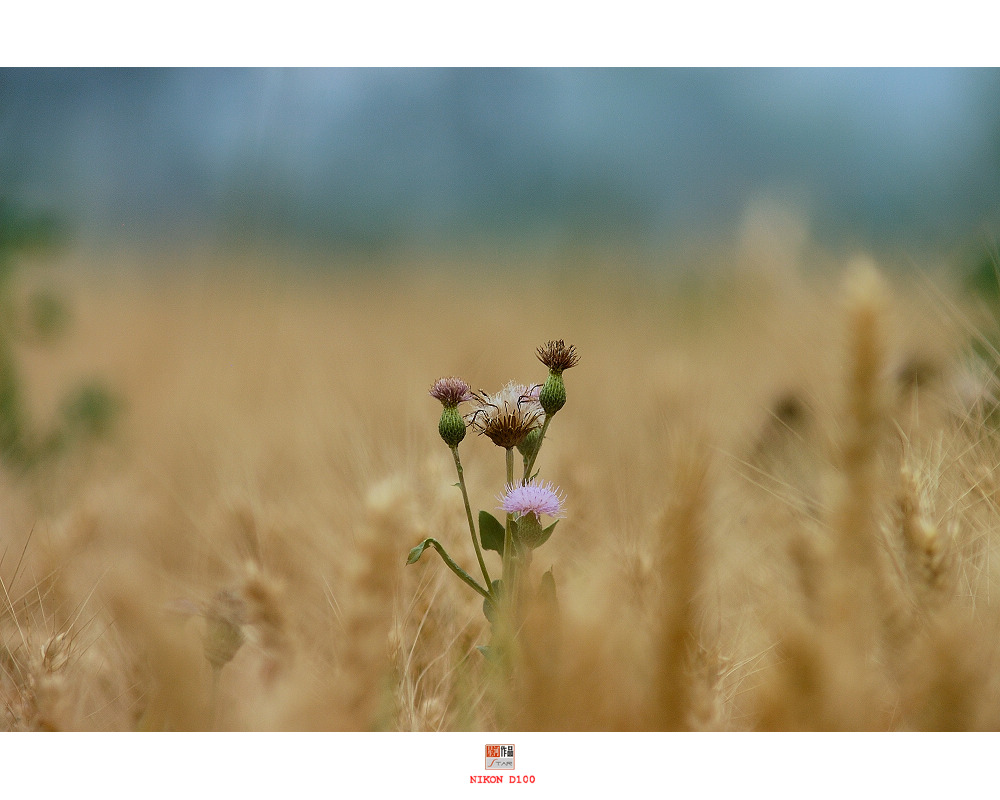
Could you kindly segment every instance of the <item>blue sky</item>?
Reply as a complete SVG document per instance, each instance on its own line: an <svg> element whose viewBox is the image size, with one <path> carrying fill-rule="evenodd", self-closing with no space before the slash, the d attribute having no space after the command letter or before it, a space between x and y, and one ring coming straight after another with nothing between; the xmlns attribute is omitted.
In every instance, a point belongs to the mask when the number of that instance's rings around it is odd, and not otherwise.
<svg viewBox="0 0 1000 800"><path fill-rule="evenodd" d="M691 232L711 234L733 229L750 203L761 196L799 208L819 235L848 236L861 242L949 242L996 218L1000 169L1000 70L869 69L141 69L137 70L3 69L0 73L0 181L21 199L64 215L82 236L151 235L181 229L200 235L254 235L329 240L440 242L456 238L600 235L666 240Z"/></svg>

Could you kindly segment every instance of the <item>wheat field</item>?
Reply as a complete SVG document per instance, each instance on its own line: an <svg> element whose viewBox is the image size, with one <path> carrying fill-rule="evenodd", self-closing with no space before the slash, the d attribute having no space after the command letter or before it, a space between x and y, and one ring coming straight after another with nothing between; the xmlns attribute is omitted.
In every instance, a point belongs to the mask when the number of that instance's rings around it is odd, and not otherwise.
<svg viewBox="0 0 1000 800"><path fill-rule="evenodd" d="M0 471L0 727L7 730L649 731L654 730L992 730L999 727L996 591L1000 438L995 428L990 315L927 273L890 274L864 258L815 269L763 258L687 281L594 257L582 265L404 264L353 272L292 269L203 253L179 263L131 255L110 259L76 256L24 269L18 292L52 284L70 301L69 333L51 348L24 343L15 350L32 427L51 426L68 387L96 374L123 399L113 429L28 468ZM406 566L407 551L432 535L470 572L476 563L450 453L437 434L438 405L427 390L442 375L460 375L477 390L545 380L534 349L556 337L576 346L581 363L566 374L567 404L553 422L537 467L566 494L566 519L534 558L531 580L552 569L559 610L526 620L512 673L498 676L477 649L490 638L481 600L432 553ZM496 510L504 479L504 454L484 437L470 434L460 446L473 510Z"/></svg>

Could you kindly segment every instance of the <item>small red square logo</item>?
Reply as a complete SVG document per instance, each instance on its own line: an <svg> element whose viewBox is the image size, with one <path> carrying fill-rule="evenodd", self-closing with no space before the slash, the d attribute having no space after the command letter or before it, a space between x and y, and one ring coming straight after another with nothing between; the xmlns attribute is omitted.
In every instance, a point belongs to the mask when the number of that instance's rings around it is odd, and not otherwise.
<svg viewBox="0 0 1000 800"><path fill-rule="evenodd" d="M485 769L490 770L514 770L514 744L487 744L485 747Z"/></svg>

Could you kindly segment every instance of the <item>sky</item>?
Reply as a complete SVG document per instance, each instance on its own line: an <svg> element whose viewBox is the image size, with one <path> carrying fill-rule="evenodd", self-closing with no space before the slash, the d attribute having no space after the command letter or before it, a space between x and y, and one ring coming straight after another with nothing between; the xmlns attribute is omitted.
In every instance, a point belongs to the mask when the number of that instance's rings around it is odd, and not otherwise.
<svg viewBox="0 0 1000 800"><path fill-rule="evenodd" d="M1000 170L1000 69L371 68L1 68L0 73L0 186L24 206L56 213L82 238L190 236L227 240L280 239L315 244L373 247L494 239L541 240L607 237L658 244L731 231L760 202L794 210L818 237L876 245L951 244L997 222Z"/></svg>

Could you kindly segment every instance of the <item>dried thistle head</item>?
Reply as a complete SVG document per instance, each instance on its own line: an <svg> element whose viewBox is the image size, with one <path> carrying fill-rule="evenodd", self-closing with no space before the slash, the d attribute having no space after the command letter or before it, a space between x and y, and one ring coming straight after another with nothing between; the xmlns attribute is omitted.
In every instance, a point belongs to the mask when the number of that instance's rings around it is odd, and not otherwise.
<svg viewBox="0 0 1000 800"><path fill-rule="evenodd" d="M579 361L579 356L574 345L567 346L562 339L552 340L537 348L537 358L554 373L560 374L565 370L577 365Z"/></svg>
<svg viewBox="0 0 1000 800"><path fill-rule="evenodd" d="M485 434L498 446L510 449L522 443L527 435L540 426L544 413L537 398L537 387L529 387L511 382L503 387L500 392L492 395L480 392L474 394L473 399L476 407L469 417L469 422L481 435Z"/></svg>

